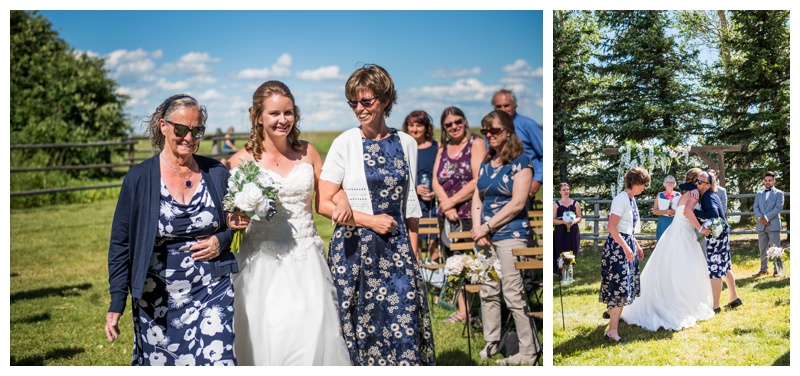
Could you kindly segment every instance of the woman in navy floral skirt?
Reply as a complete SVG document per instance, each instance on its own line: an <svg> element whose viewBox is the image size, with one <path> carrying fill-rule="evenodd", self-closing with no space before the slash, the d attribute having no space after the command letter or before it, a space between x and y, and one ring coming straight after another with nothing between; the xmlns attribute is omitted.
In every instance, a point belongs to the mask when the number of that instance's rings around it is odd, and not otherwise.
<svg viewBox="0 0 800 376"><path fill-rule="evenodd" d="M132 296L132 310L134 334L133 365L236 365L233 349L233 288L231 274L238 272L236 260L229 250L233 232L227 228L221 201L227 191L228 172L219 161L194 154L205 131L206 109L189 95L175 95L162 103L150 118L151 145L161 152L132 168L124 179L113 221L108 260L111 303L106 318L105 332L111 342L119 336L118 323L124 309L129 291Z"/></svg>
<svg viewBox="0 0 800 376"><path fill-rule="evenodd" d="M416 142L410 135L388 127L385 121L397 99L391 76L378 65L368 65L353 72L346 84L345 93L349 104L361 125L345 132L334 140L322 168L320 179L320 213L337 222L330 244L329 263L338 295L343 334L353 365L433 365L435 360L430 318L414 249L417 245L418 219L421 213L414 188L417 152ZM352 210L351 218L334 203L333 197L341 188L345 191Z"/></svg>
<svg viewBox="0 0 800 376"><path fill-rule="evenodd" d="M632 304L635 298L640 295L640 285L639 264L644 256L643 250L635 238L636 229L640 226L640 218L635 199L636 195L641 194L651 181L648 171L638 167L629 170L624 177L625 189L614 198L611 205L608 227L609 234L603 252L601 263L601 288L599 300L607 305L607 310L603 317L610 318L609 329L605 335L606 339L615 342L625 341L618 333L618 324L624 306Z"/></svg>

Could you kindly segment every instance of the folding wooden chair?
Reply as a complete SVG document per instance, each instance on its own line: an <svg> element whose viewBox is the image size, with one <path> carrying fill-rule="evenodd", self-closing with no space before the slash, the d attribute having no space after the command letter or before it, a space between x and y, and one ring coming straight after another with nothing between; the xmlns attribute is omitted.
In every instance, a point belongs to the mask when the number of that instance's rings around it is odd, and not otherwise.
<svg viewBox="0 0 800 376"><path fill-rule="evenodd" d="M543 311L538 311L534 312L530 306L531 300L526 290L523 288L523 293L526 304L524 307L526 311L526 314L530 319L534 343L537 349L536 358L536 363L541 363L543 351L541 342L538 336L538 330L536 325L535 318L542 320L543 318ZM543 260L536 258L515 262L515 268L522 274L525 270L542 271L543 269ZM518 258L525 257L542 256L542 248L523 248L511 250Z"/></svg>
<svg viewBox="0 0 800 376"><path fill-rule="evenodd" d="M476 294L480 294L481 288L481 284L469 284L465 283L462 287L461 291L464 295L467 314L467 318L462 331L462 337L466 335L468 342L468 357L472 365L471 348L471 341L474 334L472 327L473 322L471 313L473 300ZM475 243L472 239L471 232L466 231L448 233L451 241L450 250L456 252L468 253L475 248Z"/></svg>
<svg viewBox="0 0 800 376"><path fill-rule="evenodd" d="M428 218L419 218L419 235L439 235L438 219L434 217ZM420 263L420 268L429 270L428 278L424 280L427 291L433 291L434 285L433 287L432 280L433 276L436 271L444 268L444 264L445 256L444 252L440 252L440 258L441 262L432 264L428 264ZM432 313L434 302L434 294L430 293L430 299L429 312ZM428 256L430 259L430 241L426 245L426 249L429 254Z"/></svg>

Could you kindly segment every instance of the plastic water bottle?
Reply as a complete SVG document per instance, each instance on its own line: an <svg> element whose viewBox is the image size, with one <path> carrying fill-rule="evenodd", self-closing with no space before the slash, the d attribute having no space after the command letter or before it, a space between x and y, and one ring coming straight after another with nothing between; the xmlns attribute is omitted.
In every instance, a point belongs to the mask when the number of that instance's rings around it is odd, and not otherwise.
<svg viewBox="0 0 800 376"><path fill-rule="evenodd" d="M420 175L419 183L429 188L431 187L431 181L427 173L424 173Z"/></svg>

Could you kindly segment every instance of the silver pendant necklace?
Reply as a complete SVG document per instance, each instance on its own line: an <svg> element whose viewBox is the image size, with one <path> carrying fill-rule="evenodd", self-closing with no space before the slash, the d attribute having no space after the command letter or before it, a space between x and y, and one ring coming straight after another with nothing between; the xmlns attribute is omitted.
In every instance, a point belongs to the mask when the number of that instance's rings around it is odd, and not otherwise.
<svg viewBox="0 0 800 376"><path fill-rule="evenodd" d="M191 168L194 164L194 160L193 158L192 163L189 167L189 172L188 177L187 177L182 174L173 166L167 161L166 157L162 154L161 156L165 163L182 178L186 181L185 182L184 185L186 190L187 189L192 188L193 184L190 180L193 172Z"/></svg>

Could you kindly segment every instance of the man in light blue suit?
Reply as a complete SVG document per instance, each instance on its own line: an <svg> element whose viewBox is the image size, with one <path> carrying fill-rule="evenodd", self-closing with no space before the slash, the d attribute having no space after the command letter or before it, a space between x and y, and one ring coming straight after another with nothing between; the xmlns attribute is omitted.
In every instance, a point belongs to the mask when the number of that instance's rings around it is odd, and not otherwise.
<svg viewBox="0 0 800 376"><path fill-rule="evenodd" d="M784 198L783 192L774 187L775 183L775 173L771 171L767 171L764 175L763 182L765 189L757 193L754 205L754 210L757 221L757 228L759 245L761 260L760 271L753 275L756 277L768 274L768 264L767 249L772 246L780 246L780 237L781 225L780 212L783 206Z"/></svg>
<svg viewBox="0 0 800 376"><path fill-rule="evenodd" d="M511 90L501 89L494 94L492 98L492 104L495 110L501 110L507 113L512 117L515 128L515 132L522 142L524 152L530 159L533 166L534 173L529 194L532 198L539 190L543 181L543 130L542 126L532 119L517 113L517 99Z"/></svg>

